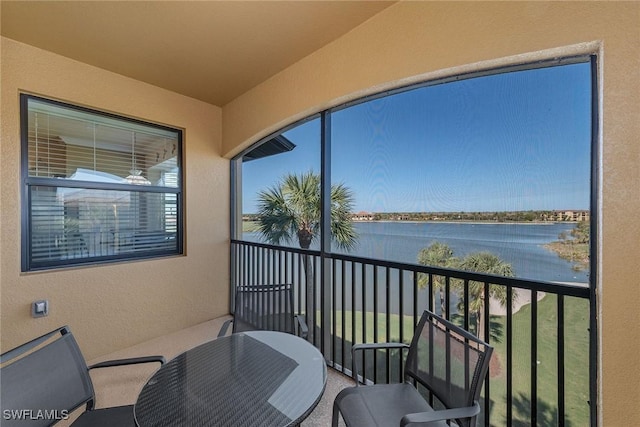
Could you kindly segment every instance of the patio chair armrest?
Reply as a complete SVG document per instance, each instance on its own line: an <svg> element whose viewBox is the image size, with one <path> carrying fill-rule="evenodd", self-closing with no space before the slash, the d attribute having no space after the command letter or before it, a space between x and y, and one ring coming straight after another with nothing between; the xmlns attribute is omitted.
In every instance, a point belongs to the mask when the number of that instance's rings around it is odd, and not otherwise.
<svg viewBox="0 0 640 427"><path fill-rule="evenodd" d="M306 339L308 335L308 327L305 320L304 316L300 315L295 315L295 318L298 324L298 335L302 338Z"/></svg>
<svg viewBox="0 0 640 427"><path fill-rule="evenodd" d="M409 348L409 344L397 342L381 342L379 343L367 343L355 344L352 348L352 355L356 350L373 349L399 348Z"/></svg>
<svg viewBox="0 0 640 427"><path fill-rule="evenodd" d="M148 356L132 358L112 360L97 363L88 367L89 370L92 369L108 367L120 366L137 364L148 363L160 363L160 365L164 364L166 361L163 356L158 355L156 356Z"/></svg>
<svg viewBox="0 0 640 427"><path fill-rule="evenodd" d="M229 327L230 325L233 321L233 319L227 319L223 324L217 336L217 339L226 335Z"/></svg>
<svg viewBox="0 0 640 427"><path fill-rule="evenodd" d="M358 368L357 364L356 351L362 350L373 349L390 349L394 348L407 349L411 346L405 343L395 342L383 343L365 343L357 344L353 345L351 351L352 355L352 359L353 377L356 383L356 387L360 385L358 379Z"/></svg>
<svg viewBox="0 0 640 427"><path fill-rule="evenodd" d="M463 407L441 410L417 413L408 414L402 417L400 425L401 427L410 426L415 426L420 425L426 427L432 422L439 421L470 418L480 413L480 406L478 402L474 400L474 405L469 407Z"/></svg>

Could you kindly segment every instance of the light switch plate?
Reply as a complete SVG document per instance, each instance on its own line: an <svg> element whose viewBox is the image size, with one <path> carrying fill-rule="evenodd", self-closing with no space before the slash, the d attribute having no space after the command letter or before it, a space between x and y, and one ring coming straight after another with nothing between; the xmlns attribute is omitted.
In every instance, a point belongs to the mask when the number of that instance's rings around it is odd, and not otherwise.
<svg viewBox="0 0 640 427"><path fill-rule="evenodd" d="M32 303L32 317L35 317L34 318L47 316L49 311L49 307L48 300L40 300Z"/></svg>

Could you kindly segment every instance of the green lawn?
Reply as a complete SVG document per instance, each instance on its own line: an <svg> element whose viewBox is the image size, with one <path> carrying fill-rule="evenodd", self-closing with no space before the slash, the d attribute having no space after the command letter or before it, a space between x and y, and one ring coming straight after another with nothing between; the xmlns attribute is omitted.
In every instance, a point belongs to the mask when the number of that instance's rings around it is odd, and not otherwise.
<svg viewBox="0 0 640 427"><path fill-rule="evenodd" d="M513 406L513 418L522 422L513 425L530 425L529 421L531 417L529 406L530 398L531 365L535 363L537 367L538 425L543 426L557 425L557 297L553 295L547 295L538 304L538 324L537 357L531 358L531 306L527 305L514 315L513 322ZM587 403L589 391L589 308L588 301L576 298L565 298L564 338L565 398L565 426L578 426L589 425L589 408ZM504 369L500 375L491 379L490 383L492 403L492 423L503 424L506 403L501 396L506 396L506 373ZM506 368L506 344L504 339L499 342L492 342L495 348L495 354L502 367ZM505 327L506 318L497 316L492 319ZM494 418L494 413L501 418Z"/></svg>
<svg viewBox="0 0 640 427"><path fill-rule="evenodd" d="M244 221L243 220L242 225L243 232L255 232L259 230L259 223L256 221Z"/></svg>
<svg viewBox="0 0 640 427"><path fill-rule="evenodd" d="M538 354L534 359L531 354L531 305L526 305L513 316L513 330L512 341L513 361L512 372L513 402L512 406L514 426L531 425L530 400L531 364L537 365L538 426L557 426L557 300L556 295L546 295L538 304ZM589 355L589 310L588 301L576 298L565 298L565 362L565 426L575 426L589 425L588 395L589 391ZM498 336L490 342L495 347L494 356L497 362L493 363L490 383L491 405L491 425L504 425L506 412L506 340ZM356 342L374 342L374 313L367 312L365 317L366 325L366 337L364 341L360 327L356 331ZM349 353L352 336L352 312L346 312L345 333L347 344L345 366L352 368ZM379 314L377 319L378 329L378 342L387 341L386 314ZM506 330L506 317L492 315L493 336L502 331L503 337ZM400 317L392 314L389 321L391 341L398 341ZM405 341L410 340L413 323L412 315L403 318ZM379 373L385 371L387 357L381 352L377 357ZM336 324L338 338L342 335L342 317L338 316ZM362 312L355 312L355 325L362 325ZM342 349L337 347L336 361L342 364ZM372 368L367 375L374 373ZM381 380L386 381L383 375Z"/></svg>

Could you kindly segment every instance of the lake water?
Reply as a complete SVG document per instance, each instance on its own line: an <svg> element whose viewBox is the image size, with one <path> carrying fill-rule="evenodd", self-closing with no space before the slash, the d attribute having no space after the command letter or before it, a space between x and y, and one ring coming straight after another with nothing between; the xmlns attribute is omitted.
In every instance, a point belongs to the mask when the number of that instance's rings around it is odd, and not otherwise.
<svg viewBox="0 0 640 427"><path fill-rule="evenodd" d="M444 222L356 222L354 226L359 235L357 246L348 253L357 256L415 264L420 250L437 241L447 244L454 252L454 256L461 257L473 252L490 251L512 265L516 277L548 281L588 283L588 271L574 271L572 263L563 260L554 252L544 248L545 244L558 240L559 234L575 227L575 223L524 224L520 223L466 223ZM251 241L260 241L260 236L256 233L244 233L244 239Z"/></svg>
<svg viewBox="0 0 640 427"><path fill-rule="evenodd" d="M551 281L588 283L588 276L586 271L577 272L573 270L572 264L560 258L556 253L545 248L545 244L558 240L559 234L572 229L576 225L569 223L541 224L487 223L451 223L429 222L414 223L394 222L378 222L374 223L355 223L359 236L358 248L353 252L366 257L404 262L416 263L418 252L435 241L447 244L454 252L454 256L461 257L473 252L487 251L495 254L512 265L516 277Z"/></svg>

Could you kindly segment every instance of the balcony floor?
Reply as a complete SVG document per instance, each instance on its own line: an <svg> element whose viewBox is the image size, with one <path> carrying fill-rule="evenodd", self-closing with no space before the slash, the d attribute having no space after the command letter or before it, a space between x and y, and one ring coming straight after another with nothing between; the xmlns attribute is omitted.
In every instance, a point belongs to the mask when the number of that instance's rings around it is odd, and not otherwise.
<svg viewBox="0 0 640 427"><path fill-rule="evenodd" d="M228 317L224 317L203 323L187 329L156 338L147 342L88 361L88 365L105 360L148 355L163 355L168 361L186 350L205 342L215 339L222 324ZM149 376L158 368L156 364L119 367L111 369L101 369L91 371L96 395L97 408L132 404ZM305 427L321 427L330 426L333 400L338 392L343 388L353 385L353 381L339 372L329 368L326 388L321 401L313 412L300 426ZM67 427L75 417L73 413L70 420L60 422L57 426Z"/></svg>

